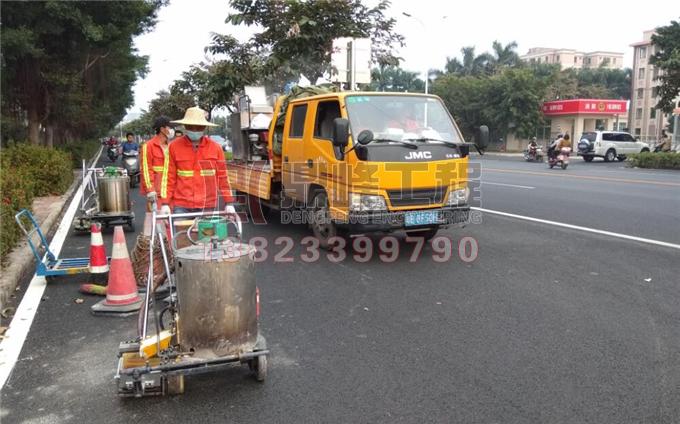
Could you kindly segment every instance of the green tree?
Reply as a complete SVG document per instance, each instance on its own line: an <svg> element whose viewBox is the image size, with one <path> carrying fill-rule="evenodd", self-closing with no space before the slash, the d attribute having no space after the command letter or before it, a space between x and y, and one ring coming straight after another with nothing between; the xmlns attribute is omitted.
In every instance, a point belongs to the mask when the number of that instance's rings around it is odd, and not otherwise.
<svg viewBox="0 0 680 424"><path fill-rule="evenodd" d="M383 65L373 69L371 73L372 81L366 89L373 91L415 92L420 92L424 90L424 81L418 78L418 73L414 72L406 71L398 67L389 65Z"/></svg>
<svg viewBox="0 0 680 424"><path fill-rule="evenodd" d="M457 58L447 58L445 69L445 73L450 73L465 76L475 76L484 74L489 72L493 58L489 53L484 53L480 55L475 55L475 46L470 46L461 48L462 58L462 62Z"/></svg>
<svg viewBox="0 0 680 424"><path fill-rule="evenodd" d="M132 84L146 72L146 58L136 54L132 38L154 27L157 10L164 4L165 0L93 2L83 1L65 2L52 0L39 2L0 2L2 49L2 114L17 122L27 121L27 136L31 143L38 144L43 132L47 146L54 142L94 136L102 133L119 121L133 101ZM3 126L3 140L8 136Z"/></svg>
<svg viewBox="0 0 680 424"><path fill-rule="evenodd" d="M493 69L497 71L504 68L511 67L517 67L520 63L520 58L516 51L517 47L517 43L513 41L503 46L503 44L498 41L494 41L492 45L493 54L490 61Z"/></svg>
<svg viewBox="0 0 680 424"><path fill-rule="evenodd" d="M650 63L655 66L661 71L658 78L662 84L659 87L659 100L656 107L666 113L670 113L674 107L674 101L680 94L680 22L676 21L672 21L668 26L657 28L656 33L652 37L652 43L655 47L656 53L650 58Z"/></svg>
<svg viewBox="0 0 680 424"><path fill-rule="evenodd" d="M143 114L151 125L154 119L160 116L166 116L174 120L183 118L185 110L196 105L195 101L193 97L180 91L168 90L162 90L157 93L155 98L149 102L148 111Z"/></svg>
<svg viewBox="0 0 680 424"><path fill-rule="evenodd" d="M403 45L403 37L394 31L396 20L385 15L391 3L386 0L379 1L374 7L367 6L359 0L307 0L299 1L259 0L230 0L230 6L234 12L227 17L227 23L257 27L258 31L252 37L249 42L253 49L262 53L266 59L263 69L267 75L275 72L282 67L294 74L301 74L314 83L317 79L330 71L333 39L342 37L371 38L373 59L378 63L397 65L398 59L392 49Z"/></svg>

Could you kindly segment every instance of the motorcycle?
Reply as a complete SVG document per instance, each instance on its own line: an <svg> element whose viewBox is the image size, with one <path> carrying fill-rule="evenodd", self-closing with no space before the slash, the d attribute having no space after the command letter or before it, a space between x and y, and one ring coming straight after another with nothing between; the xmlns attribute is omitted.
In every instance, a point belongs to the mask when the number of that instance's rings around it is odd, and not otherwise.
<svg viewBox="0 0 680 424"><path fill-rule="evenodd" d="M107 151L107 155L109 159L111 162L115 162L118 158L119 151L117 145L109 145Z"/></svg>
<svg viewBox="0 0 680 424"><path fill-rule="evenodd" d="M569 159L571 148L567 147L563 147L558 154L554 154L548 158L548 164L550 169L557 165L559 165L562 169L566 169L569 163Z"/></svg>
<svg viewBox="0 0 680 424"><path fill-rule="evenodd" d="M543 158L542 146L537 146L533 147L529 146L524 152L524 159L529 162L535 161L540 162L542 162Z"/></svg>
<svg viewBox="0 0 680 424"><path fill-rule="evenodd" d="M133 188L140 182L140 177L139 152L135 150L131 150L123 153L123 167L127 172L130 179L130 187Z"/></svg>

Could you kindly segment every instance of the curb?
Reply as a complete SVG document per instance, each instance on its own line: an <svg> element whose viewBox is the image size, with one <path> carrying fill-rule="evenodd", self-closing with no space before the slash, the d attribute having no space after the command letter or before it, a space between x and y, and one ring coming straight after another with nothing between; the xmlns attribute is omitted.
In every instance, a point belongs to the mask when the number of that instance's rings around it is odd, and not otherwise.
<svg viewBox="0 0 680 424"><path fill-rule="evenodd" d="M35 259L32 251L29 246L27 241L23 240L11 251L7 258L8 265L2 269L2 275L0 278L0 311L2 311L10 297L14 293L17 286L22 279L31 275L35 272ZM41 231L45 234L48 241L56 230L57 225L65 211L65 207L73 196L76 190L81 185L81 171L74 171L74 180L72 184L66 192L58 201L49 205L50 211L48 215L40 224Z"/></svg>

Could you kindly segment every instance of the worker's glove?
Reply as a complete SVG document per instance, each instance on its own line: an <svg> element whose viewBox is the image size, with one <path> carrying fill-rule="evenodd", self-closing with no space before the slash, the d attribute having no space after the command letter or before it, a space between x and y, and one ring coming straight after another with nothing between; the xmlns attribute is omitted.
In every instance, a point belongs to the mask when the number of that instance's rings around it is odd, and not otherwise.
<svg viewBox="0 0 680 424"><path fill-rule="evenodd" d="M155 203L157 199L157 193L154 191L147 193L146 197L148 202Z"/></svg>
<svg viewBox="0 0 680 424"><path fill-rule="evenodd" d="M236 214L236 212L235 208L231 205L227 205L225 208L225 212L229 214Z"/></svg>
<svg viewBox="0 0 680 424"><path fill-rule="evenodd" d="M160 214L165 215L169 215L171 214L171 210L169 206L167 205L163 205L160 210Z"/></svg>

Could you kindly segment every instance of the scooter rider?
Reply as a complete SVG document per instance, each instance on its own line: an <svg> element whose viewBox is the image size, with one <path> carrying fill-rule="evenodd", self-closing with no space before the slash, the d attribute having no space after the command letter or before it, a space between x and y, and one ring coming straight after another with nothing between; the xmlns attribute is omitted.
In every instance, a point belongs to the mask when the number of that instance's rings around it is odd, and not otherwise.
<svg viewBox="0 0 680 424"><path fill-rule="evenodd" d="M134 134L130 132L129 131L126 135L126 141L122 146L122 152L125 153L132 151L138 151L139 147L137 143L135 142L134 138Z"/></svg>
<svg viewBox="0 0 680 424"><path fill-rule="evenodd" d="M168 175L169 161L169 142L174 136L174 131L168 117L164 116L158 116L152 125L156 135L142 145L140 168L142 176L140 190L141 194L146 195L148 202L152 203L157 200L161 203L167 196Z"/></svg>

